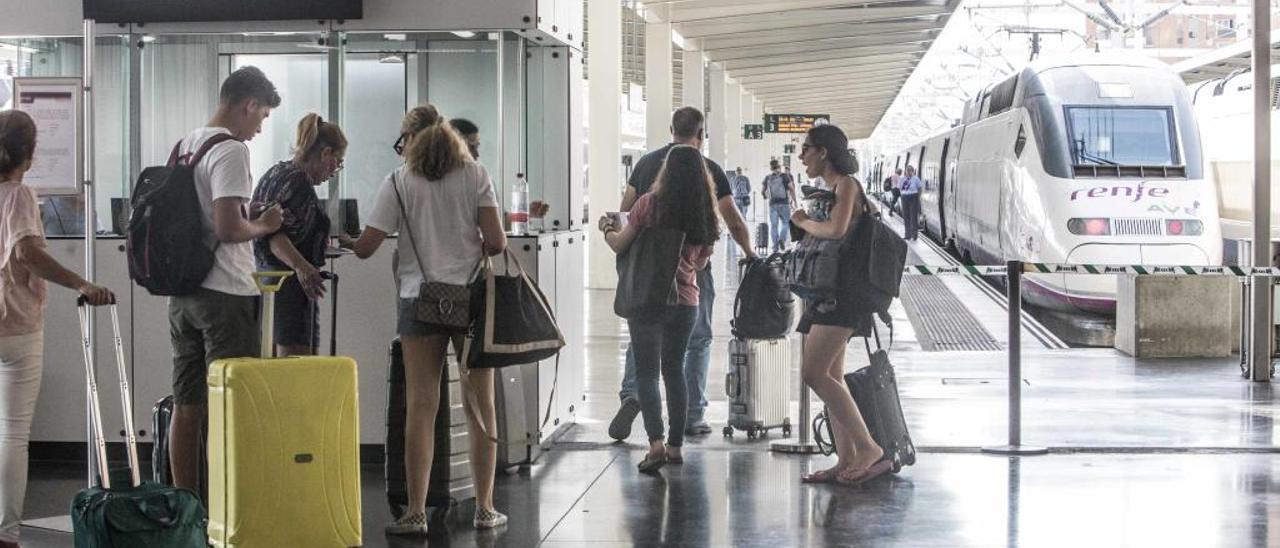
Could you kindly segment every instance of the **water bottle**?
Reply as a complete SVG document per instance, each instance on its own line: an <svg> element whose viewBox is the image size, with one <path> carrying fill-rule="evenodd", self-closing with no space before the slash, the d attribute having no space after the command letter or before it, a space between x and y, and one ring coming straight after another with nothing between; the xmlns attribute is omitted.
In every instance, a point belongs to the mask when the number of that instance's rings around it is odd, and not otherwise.
<svg viewBox="0 0 1280 548"><path fill-rule="evenodd" d="M529 187L523 173L517 173L515 182L511 192L510 225L512 235L522 236L528 234L529 210Z"/></svg>

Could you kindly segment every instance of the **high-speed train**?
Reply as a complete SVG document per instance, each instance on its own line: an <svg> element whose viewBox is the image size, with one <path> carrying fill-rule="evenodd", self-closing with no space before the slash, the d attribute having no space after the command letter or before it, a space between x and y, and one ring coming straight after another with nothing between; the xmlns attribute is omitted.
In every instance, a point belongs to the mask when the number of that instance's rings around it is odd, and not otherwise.
<svg viewBox="0 0 1280 548"><path fill-rule="evenodd" d="M923 183L921 197L922 225L928 234L972 264L1000 264L1013 259L1039 263L1147 265L1220 265L1222 252L1216 192L1205 179L1199 133L1186 85L1165 64L1139 56L1090 55L1067 60L1034 62L1008 78L990 86L968 101L960 123L904 150L878 159L866 175L873 181L881 181L897 167L916 166ZM1114 314L1117 281L1114 276L1039 274L1024 277L1024 297L1033 304L1068 313Z"/></svg>
<svg viewBox="0 0 1280 548"><path fill-rule="evenodd" d="M1246 69L1225 77L1191 84L1190 92L1204 142L1205 176L1216 186L1223 237L1228 240L1252 239L1253 183L1252 170L1253 138L1253 109L1252 73ZM1280 98L1273 91L1271 111L1271 168L1273 185L1280 181ZM1271 208L1272 240L1280 239L1280 193L1273 192Z"/></svg>

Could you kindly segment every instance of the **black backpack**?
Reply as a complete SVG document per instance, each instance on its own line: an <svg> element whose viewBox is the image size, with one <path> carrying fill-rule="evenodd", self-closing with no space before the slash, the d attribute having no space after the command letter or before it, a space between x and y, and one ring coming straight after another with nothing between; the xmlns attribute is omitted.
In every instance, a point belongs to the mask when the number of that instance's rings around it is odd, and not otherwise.
<svg viewBox="0 0 1280 548"><path fill-rule="evenodd" d="M734 316L731 321L733 336L742 339L772 339L786 336L792 327L794 319L794 301L786 277L786 255L781 253L776 253L764 259L753 259L745 266L734 303Z"/></svg>
<svg viewBox="0 0 1280 548"><path fill-rule="evenodd" d="M198 290L214 265L217 245L207 228L195 185L194 168L212 147L235 137L221 132L209 138L194 154L180 155L181 141L175 146L166 166L147 167L140 175L131 198L132 211L126 231L128 265L131 279L154 295L161 296L188 295Z"/></svg>

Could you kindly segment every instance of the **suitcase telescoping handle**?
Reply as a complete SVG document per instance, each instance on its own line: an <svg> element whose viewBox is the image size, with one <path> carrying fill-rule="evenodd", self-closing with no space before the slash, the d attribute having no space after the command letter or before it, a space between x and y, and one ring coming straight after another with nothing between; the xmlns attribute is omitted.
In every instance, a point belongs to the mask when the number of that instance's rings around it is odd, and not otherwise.
<svg viewBox="0 0 1280 548"><path fill-rule="evenodd" d="M261 315L260 321L262 326L260 354L262 358L273 358L274 311L276 294L283 285L287 278L293 274L291 271L260 271L252 274L255 283L262 294Z"/></svg>
<svg viewBox="0 0 1280 548"><path fill-rule="evenodd" d="M87 299L81 295L77 300L77 306L85 365L86 380L89 394L90 418L101 486L105 489L111 489L102 415L96 379L96 367L92 344L89 335L89 320L91 312ZM128 461L131 477L132 486L140 485L140 472L133 419L133 408L125 362L117 305L113 302L109 307L110 312L125 427Z"/></svg>
<svg viewBox="0 0 1280 548"><path fill-rule="evenodd" d="M330 295L332 315L331 320L330 347L330 356L336 356L337 341L336 336L337 336L338 292L339 275L331 271L322 271L321 278L331 281L331 290Z"/></svg>

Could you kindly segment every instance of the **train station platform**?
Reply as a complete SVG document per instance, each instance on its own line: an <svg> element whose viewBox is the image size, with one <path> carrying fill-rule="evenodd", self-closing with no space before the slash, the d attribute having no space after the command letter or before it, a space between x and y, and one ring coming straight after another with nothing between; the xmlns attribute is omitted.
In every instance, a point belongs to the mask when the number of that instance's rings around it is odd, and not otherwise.
<svg viewBox="0 0 1280 548"><path fill-rule="evenodd" d="M436 525L428 540L384 538L381 527L389 520L380 466L363 469L365 547L447 546L576 547L670 546L679 547L890 546L1081 546L1104 545L1262 546L1280 544L1280 527L1267 510L1279 472L1275 457L1277 407L1271 385L1242 381L1236 360L1136 360L1109 349L1068 349L1024 336L1023 440L1052 449L1048 456L1011 458L980 454L980 447L1004 443L1006 426L1004 313L997 300L963 278L933 278L943 286L908 287L907 297L893 304L894 339L889 355L897 370L905 413L920 456L898 475L859 488L801 485L801 473L829 465L834 457L770 453L768 444L781 438L775 430L763 441L715 434L687 441L687 464L664 468L659 478L639 474L635 468L646 450L639 420L628 443L614 443L604 432L618 405L617 393L627 341L625 323L612 314L612 291L588 291L587 400L579 423L531 468L497 478L496 506L512 517L505 530L477 534L467 521ZM718 285L711 370L708 377L709 417L717 428L726 418L724 379L736 276L723 244L714 260ZM81 465L42 463L33 468L27 509L32 516L65 514L68 501L84 481ZM967 334L986 332L988 348L960 348L971 339L938 339L956 317L969 324ZM23 547L69 547L70 535L26 527ZM861 341L854 340L846 355L848 371L867 363ZM941 260L929 243L911 243L913 254L926 261ZM947 314L924 309L940 302L964 304ZM911 297L911 293L943 290L948 293Z"/></svg>

